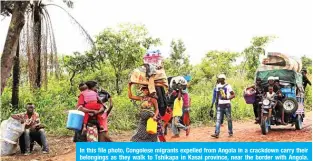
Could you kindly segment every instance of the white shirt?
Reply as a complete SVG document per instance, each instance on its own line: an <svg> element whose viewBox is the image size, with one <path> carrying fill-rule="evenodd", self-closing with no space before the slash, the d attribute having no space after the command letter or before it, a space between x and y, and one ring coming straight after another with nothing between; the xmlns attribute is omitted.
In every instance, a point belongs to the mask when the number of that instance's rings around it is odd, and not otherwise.
<svg viewBox="0 0 313 161"><path fill-rule="evenodd" d="M224 91L226 95L227 98L229 98L231 94L229 93L233 91L232 87L228 84L226 86L226 83L222 85L222 84L219 83L217 86L216 90L217 90L218 93L219 89L223 87L224 85L225 87L223 88L226 89L226 93L225 90ZM229 100L223 100L222 101L221 96L219 96L218 104L229 104L232 102Z"/></svg>
<svg viewBox="0 0 313 161"><path fill-rule="evenodd" d="M267 99L272 100L274 100L274 98L276 95L274 92L271 94L268 92L266 94Z"/></svg>

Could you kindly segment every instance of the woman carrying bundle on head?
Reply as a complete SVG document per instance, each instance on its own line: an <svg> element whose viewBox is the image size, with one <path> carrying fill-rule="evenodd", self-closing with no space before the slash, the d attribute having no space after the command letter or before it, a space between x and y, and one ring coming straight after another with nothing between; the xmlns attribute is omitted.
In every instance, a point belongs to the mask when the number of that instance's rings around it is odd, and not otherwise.
<svg viewBox="0 0 313 161"><path fill-rule="evenodd" d="M133 95L131 89L132 83L129 83L128 92L128 97L133 100L140 101L141 101L140 118L140 119L137 131L135 135L131 138L131 141L136 142L157 142L158 140L158 135L160 141L165 141L161 127L160 120L161 122L161 117L160 117L158 108L158 104L156 99L150 96L149 90L147 86L143 86L139 89L143 92L144 96L137 96ZM147 131L147 123L149 119L154 119L152 120L157 121L157 128L156 133L152 133Z"/></svg>

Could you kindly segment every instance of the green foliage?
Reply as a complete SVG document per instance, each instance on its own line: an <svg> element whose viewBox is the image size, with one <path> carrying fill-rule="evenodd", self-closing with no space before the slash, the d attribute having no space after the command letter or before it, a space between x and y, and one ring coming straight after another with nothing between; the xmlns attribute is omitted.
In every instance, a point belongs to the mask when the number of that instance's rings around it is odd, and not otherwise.
<svg viewBox="0 0 313 161"><path fill-rule="evenodd" d="M36 106L36 110L40 115L41 120L49 134L60 135L73 135L72 131L66 129L67 111L75 109L77 98L79 92L77 88L73 92L67 79L60 80L52 79L49 82L48 88L46 91L42 89L33 93L29 90L29 86L20 86L20 98L19 109L14 111L10 107L11 89L6 87L6 89L1 97L2 101L2 109L1 107L2 120L6 119L13 113L25 112L25 105L29 102L33 102ZM127 97L127 88L123 88L121 95L112 95L114 108L113 109L110 114L109 119L109 127L110 131L117 132L121 130L131 130L135 129L139 120L139 107L133 104ZM209 123L213 121L209 118L208 113L211 102L213 88L214 82L202 81L193 87L193 91L190 93L192 101L191 111L191 117L194 124ZM241 119L249 117L252 117L253 111L251 105L246 105L242 96L244 87L250 83L246 81L242 82L239 78L230 78L226 81L231 84L236 94L236 98L232 100L233 116L234 119ZM96 80L92 78L97 75L87 75L88 78Z"/></svg>
<svg viewBox="0 0 313 161"><path fill-rule="evenodd" d="M311 86L307 86L305 92L305 105L306 109L312 110L312 87Z"/></svg>
<svg viewBox="0 0 313 161"><path fill-rule="evenodd" d="M236 60L236 59L239 55L239 53L230 52L226 51L211 51L207 53L205 58L202 61L200 65L200 68L203 73L204 73L204 77L208 79L212 79L215 76L222 73L228 75L233 72L232 70L233 64Z"/></svg>
<svg viewBox="0 0 313 161"><path fill-rule="evenodd" d="M308 71L308 73L312 73L312 59L308 57L304 56L302 57L301 58L302 63L304 69L305 67Z"/></svg>
<svg viewBox="0 0 313 161"><path fill-rule="evenodd" d="M160 44L160 40L152 38L153 37L148 36L148 32L145 26L141 25L125 24L121 24L123 25L119 25L117 29L107 28L101 33L97 36L96 46L100 54L99 56L107 59L114 70L116 87L115 88L117 93L121 95L121 85L123 82L123 78L125 79L129 72L124 72L134 68L138 66L142 63L142 57L147 49L152 45L156 45Z"/></svg>
<svg viewBox="0 0 313 161"><path fill-rule="evenodd" d="M244 48L243 54L245 58L244 66L247 72L247 78L249 79L253 79L255 75L255 73L259 65L259 59L261 54L265 54L265 50L264 49L268 43L272 41L275 37L271 36L264 36L262 37L253 37L251 43L251 45L245 49Z"/></svg>
<svg viewBox="0 0 313 161"><path fill-rule="evenodd" d="M90 53L86 53L85 55L82 55L78 52L74 52L74 55L68 55L63 57L62 65L64 66L66 70L71 76L70 78L71 86L73 86L74 78L76 75L82 73L91 69L97 68L97 63L96 61L97 59L94 54Z"/></svg>
<svg viewBox="0 0 313 161"><path fill-rule="evenodd" d="M211 121L208 115L208 112L212 103L212 99L213 89L215 85L215 81L214 80L210 81L210 82L203 79L193 86L191 92L191 111L192 109L191 116L192 120L196 122L202 122L207 123ZM226 82L231 85L233 89L236 96L231 102L232 102L232 116L234 120L238 120L247 118L251 118L254 116L253 113L253 109L252 105L250 105L246 104L244 98L242 97L244 90L251 82L247 81L248 80L243 80L239 77L232 77L226 79ZM214 105L214 109L215 111L215 107Z"/></svg>
<svg viewBox="0 0 313 161"><path fill-rule="evenodd" d="M311 81L312 75L312 59L309 57L304 56L300 58L302 62L303 68L306 68L308 73L307 76L311 82L312 80ZM312 87L308 85L306 88L305 95L305 102L306 108L310 109L311 111L312 109Z"/></svg>
<svg viewBox="0 0 313 161"><path fill-rule="evenodd" d="M47 89L38 89L32 92L28 84L28 75L21 71L22 79L20 86L19 107L16 111L11 108L12 82L9 78L7 87L1 97L2 106L1 110L2 120L8 118L11 114L25 111L25 104L32 101L36 106L36 111L40 114L42 123L46 125L46 129L50 134L63 135L73 135L72 131L66 129L67 111L75 108L79 92L77 87L79 83L89 80L94 80L98 82L100 86L112 94L114 108L109 115L109 130L115 132L122 130L131 130L135 129L139 120L139 111L138 106L130 101L127 95L127 78L131 70L141 65L143 56L145 52L150 46L159 44L161 40L150 37L146 28L141 25L124 24L119 26L115 29L109 27L97 36L96 49L82 54L75 52L74 55L63 57L60 61L61 74L58 80L50 76ZM191 97L191 119L194 124L202 124L213 123L208 114L210 109L213 90L216 83L216 76L221 73L227 74L226 82L232 86L236 96L232 101L232 117L235 121L253 117L253 109L252 105L247 105L243 97L243 91L247 86L252 84L252 80L259 61L259 57L263 52L265 46L273 37L264 36L266 37L254 37L251 42L251 46L245 49L243 53L239 53L228 51L209 51L200 64L194 66L190 65L189 57L186 53L186 48L182 40L172 41L171 46L172 50L169 58L164 62L167 75L184 75L189 74L193 77L188 89ZM305 101L307 109L311 110L312 106L312 89L309 85L306 90L306 97ZM311 73L312 69L312 60L306 57L302 57L303 66ZM237 59L244 55L245 61L238 65ZM26 66L22 66L22 71L27 71ZM23 60L25 65L27 60Z"/></svg>
<svg viewBox="0 0 313 161"><path fill-rule="evenodd" d="M164 64L167 74L167 75L172 76L182 75L186 75L190 74L192 67L190 64L189 59L189 55L185 54L186 48L183 41L180 39L176 41L174 40L172 40L171 45L171 50L170 57L167 59L165 59Z"/></svg>

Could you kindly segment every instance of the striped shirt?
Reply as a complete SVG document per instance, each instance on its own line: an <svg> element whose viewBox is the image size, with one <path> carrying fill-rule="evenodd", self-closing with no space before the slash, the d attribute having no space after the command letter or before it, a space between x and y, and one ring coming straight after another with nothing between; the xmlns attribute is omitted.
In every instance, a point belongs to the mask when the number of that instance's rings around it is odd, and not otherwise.
<svg viewBox="0 0 313 161"><path fill-rule="evenodd" d="M94 92L96 91L88 90L86 90L82 92L83 97L84 95L84 100L86 103L91 102L97 101L98 99L98 93Z"/></svg>
<svg viewBox="0 0 313 161"><path fill-rule="evenodd" d="M40 120L39 115L37 112L33 112L33 115L29 117L27 113L28 112L24 112L22 113L16 114L18 117L26 119L25 120L25 128L27 129L31 127L32 126L37 124L38 125L40 124Z"/></svg>

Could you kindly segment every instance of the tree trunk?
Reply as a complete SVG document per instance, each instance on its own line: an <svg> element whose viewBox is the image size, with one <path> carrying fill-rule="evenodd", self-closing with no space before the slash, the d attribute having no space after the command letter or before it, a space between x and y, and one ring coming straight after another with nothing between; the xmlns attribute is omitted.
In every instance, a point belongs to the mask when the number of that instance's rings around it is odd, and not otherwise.
<svg viewBox="0 0 313 161"><path fill-rule="evenodd" d="M41 19L40 8L39 3L37 3L34 8L34 48L35 46L34 54L35 68L36 68L35 71L36 78L35 83L36 86L34 87L40 88L41 86L42 77L41 72L42 65L41 64Z"/></svg>
<svg viewBox="0 0 313 161"><path fill-rule="evenodd" d="M12 94L12 104L13 108L14 108L18 109L19 97L19 89L20 73L20 66L19 49L20 51L19 46L19 41L17 42L16 55L14 59L13 76Z"/></svg>
<svg viewBox="0 0 313 161"><path fill-rule="evenodd" d="M116 76L116 90L118 95L122 94L121 93L120 86L119 88L119 83L121 78L119 73L117 73Z"/></svg>
<svg viewBox="0 0 313 161"><path fill-rule="evenodd" d="M72 75L70 79L70 83L72 88L74 86L73 81L74 83L74 78L76 74L76 71L73 71Z"/></svg>
<svg viewBox="0 0 313 161"><path fill-rule="evenodd" d="M25 19L24 14L26 9L29 2L25 1L19 1L14 3L14 9L13 11L11 20L6 39L1 59L1 94L2 94L6 85L7 79L9 78L10 74L13 64L14 51L12 51L14 45L17 41L19 39L20 33L25 23Z"/></svg>

